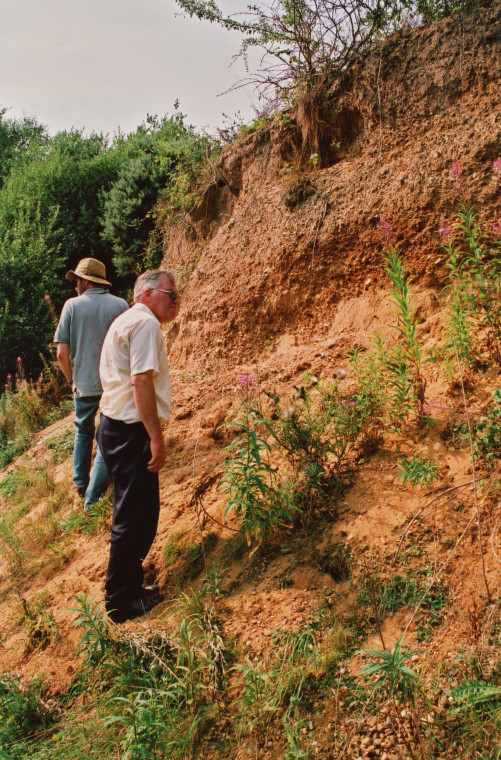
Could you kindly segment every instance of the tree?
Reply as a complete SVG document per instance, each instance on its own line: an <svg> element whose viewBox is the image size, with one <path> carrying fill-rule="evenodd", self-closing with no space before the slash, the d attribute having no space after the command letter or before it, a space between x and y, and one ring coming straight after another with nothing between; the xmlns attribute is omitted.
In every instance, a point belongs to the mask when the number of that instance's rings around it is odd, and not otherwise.
<svg viewBox="0 0 501 760"><path fill-rule="evenodd" d="M113 263L120 275L137 274L145 268L158 266L162 257L162 248L158 239L156 224L157 205L161 199L173 206L182 206L185 198L189 195L194 177L211 146L209 139L198 136L192 127L185 126L183 114L176 114L171 117L158 118L150 115L144 124L140 126L136 133L128 137L126 143L118 143L116 147L121 151L122 160L118 176L105 198L102 222L103 227L102 238L114 251Z"/></svg>
<svg viewBox="0 0 501 760"><path fill-rule="evenodd" d="M79 131L60 132L49 140L43 151L32 149L28 150L23 161L10 172L0 193L0 233L16 227L21 207L26 222L23 226L23 234L27 236L26 243L31 234L29 220L35 221L39 212L41 220L50 219L57 210L56 222L47 231L47 245L52 249L58 249L64 266L72 269L82 257L92 256L101 260L111 269L111 252L101 239L102 196L110 187L118 172L117 157L107 149L106 139L101 135L93 134L86 138Z"/></svg>
<svg viewBox="0 0 501 760"><path fill-rule="evenodd" d="M297 98L299 90L314 90L320 82L324 82L343 71L356 54L362 52L375 42L379 34L392 28L393 23L410 4L407 0L275 0L268 6L248 6L247 12L225 16L213 0L175 0L191 16L219 24L229 30L240 32L243 36L240 54L245 57L250 47L258 47L263 56L261 68L241 84L249 82L256 84L261 95L279 98L281 104L289 104Z"/></svg>
<svg viewBox="0 0 501 760"><path fill-rule="evenodd" d="M261 56L259 69L234 86L253 85L268 111L293 107L302 138L302 157L318 154L323 108L328 85L346 69L355 57L373 48L387 35L392 32L406 19L418 20L448 13L471 4L473 0L344 0L271 0L269 5L249 5L246 12L225 16L214 0L175 0L188 15L220 25L225 29L241 33L243 37L239 55L247 59L249 48L257 48Z"/></svg>
<svg viewBox="0 0 501 760"><path fill-rule="evenodd" d="M3 230L0 239L0 383L4 383L8 374L14 375L21 361L26 373L32 377L36 376L42 367L41 355L45 354L54 329L49 305L45 296L51 293L61 292L62 287L58 272L63 262L57 248L51 247L49 241L53 229L57 223L57 216L55 212L48 218L43 218L39 206L33 214L22 208L12 228Z"/></svg>
<svg viewBox="0 0 501 760"><path fill-rule="evenodd" d="M57 310L70 292L63 275L69 268L73 268L81 257L92 256L102 259L111 270L111 252L101 239L100 217L102 212L102 194L117 176L116 156L107 150L106 141L101 135L84 136L79 132L61 132L45 142L31 142L24 151L22 159L13 163L0 193L0 376L13 370L17 357L21 358L26 374L35 377L42 365L40 354L46 356L54 329L44 296L49 295Z"/></svg>
<svg viewBox="0 0 501 760"><path fill-rule="evenodd" d="M21 120L9 119L4 118L7 111L7 108L0 108L0 189L13 167L19 163L29 150L33 150L35 146L40 148L47 144L48 136L44 126L39 124L33 117L25 117Z"/></svg>

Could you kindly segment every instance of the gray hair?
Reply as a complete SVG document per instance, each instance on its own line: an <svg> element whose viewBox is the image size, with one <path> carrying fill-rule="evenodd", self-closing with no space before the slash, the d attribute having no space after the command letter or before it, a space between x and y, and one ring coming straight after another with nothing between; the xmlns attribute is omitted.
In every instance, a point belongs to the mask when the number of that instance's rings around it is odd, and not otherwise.
<svg viewBox="0 0 501 760"><path fill-rule="evenodd" d="M163 278L169 279L172 284L175 285L175 276L173 272L166 270L153 270L145 272L138 277L135 284L133 298L135 304L146 289L153 289L157 286L159 281Z"/></svg>

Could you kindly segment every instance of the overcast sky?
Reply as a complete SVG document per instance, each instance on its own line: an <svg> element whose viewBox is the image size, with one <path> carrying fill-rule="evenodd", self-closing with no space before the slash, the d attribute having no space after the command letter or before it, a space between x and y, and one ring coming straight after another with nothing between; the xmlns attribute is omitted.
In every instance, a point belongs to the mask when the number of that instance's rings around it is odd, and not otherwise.
<svg viewBox="0 0 501 760"><path fill-rule="evenodd" d="M107 133L111 136L120 128L125 133L132 131L150 114L173 114L176 98L189 123L212 132L225 124L224 113L231 117L239 110L246 123L255 118L252 93L247 87L217 97L246 75L242 61L230 66L232 58L239 50L240 36L198 19L182 18L179 6L172 0L0 0L0 106L8 108L7 117L18 118L24 114L36 117L53 134L61 130L74 128ZM244 10L248 0L222 0L220 6L227 12Z"/></svg>

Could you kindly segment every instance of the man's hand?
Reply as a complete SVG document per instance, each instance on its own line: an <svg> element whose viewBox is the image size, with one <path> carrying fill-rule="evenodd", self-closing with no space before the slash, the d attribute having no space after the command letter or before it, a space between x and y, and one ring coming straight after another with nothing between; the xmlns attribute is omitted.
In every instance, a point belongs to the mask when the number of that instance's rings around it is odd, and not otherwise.
<svg viewBox="0 0 501 760"><path fill-rule="evenodd" d="M158 415L155 390L153 382L153 371L149 370L145 372L133 375L131 379L131 384L136 408L147 431L150 438L150 445L152 457L147 466L148 471L153 472L157 472L164 466L166 459L166 450L165 443Z"/></svg>
<svg viewBox="0 0 501 760"><path fill-rule="evenodd" d="M151 439L150 445L152 457L147 466L148 471L153 472L159 472L164 465L167 457L165 443L163 436L156 440Z"/></svg>

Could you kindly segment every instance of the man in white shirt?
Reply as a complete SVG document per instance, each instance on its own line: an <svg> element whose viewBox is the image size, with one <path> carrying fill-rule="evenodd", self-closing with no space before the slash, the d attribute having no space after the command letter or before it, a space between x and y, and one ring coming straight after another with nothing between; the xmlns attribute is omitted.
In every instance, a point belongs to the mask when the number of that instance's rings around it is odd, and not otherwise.
<svg viewBox="0 0 501 760"><path fill-rule="evenodd" d="M114 507L109 560L105 591L105 606L111 619L118 623L143 615L162 600L157 586L143 588L143 562L154 540L158 522L160 503L158 473L166 462L166 448L161 426L168 420L170 405L170 386L168 366L161 325L174 320L178 312L179 298L173 273L163 270L154 270L140 275L134 287L134 306L114 321L103 343L100 365L100 375L103 391L101 402L101 419L97 435L98 444L113 482L114 492Z"/></svg>

